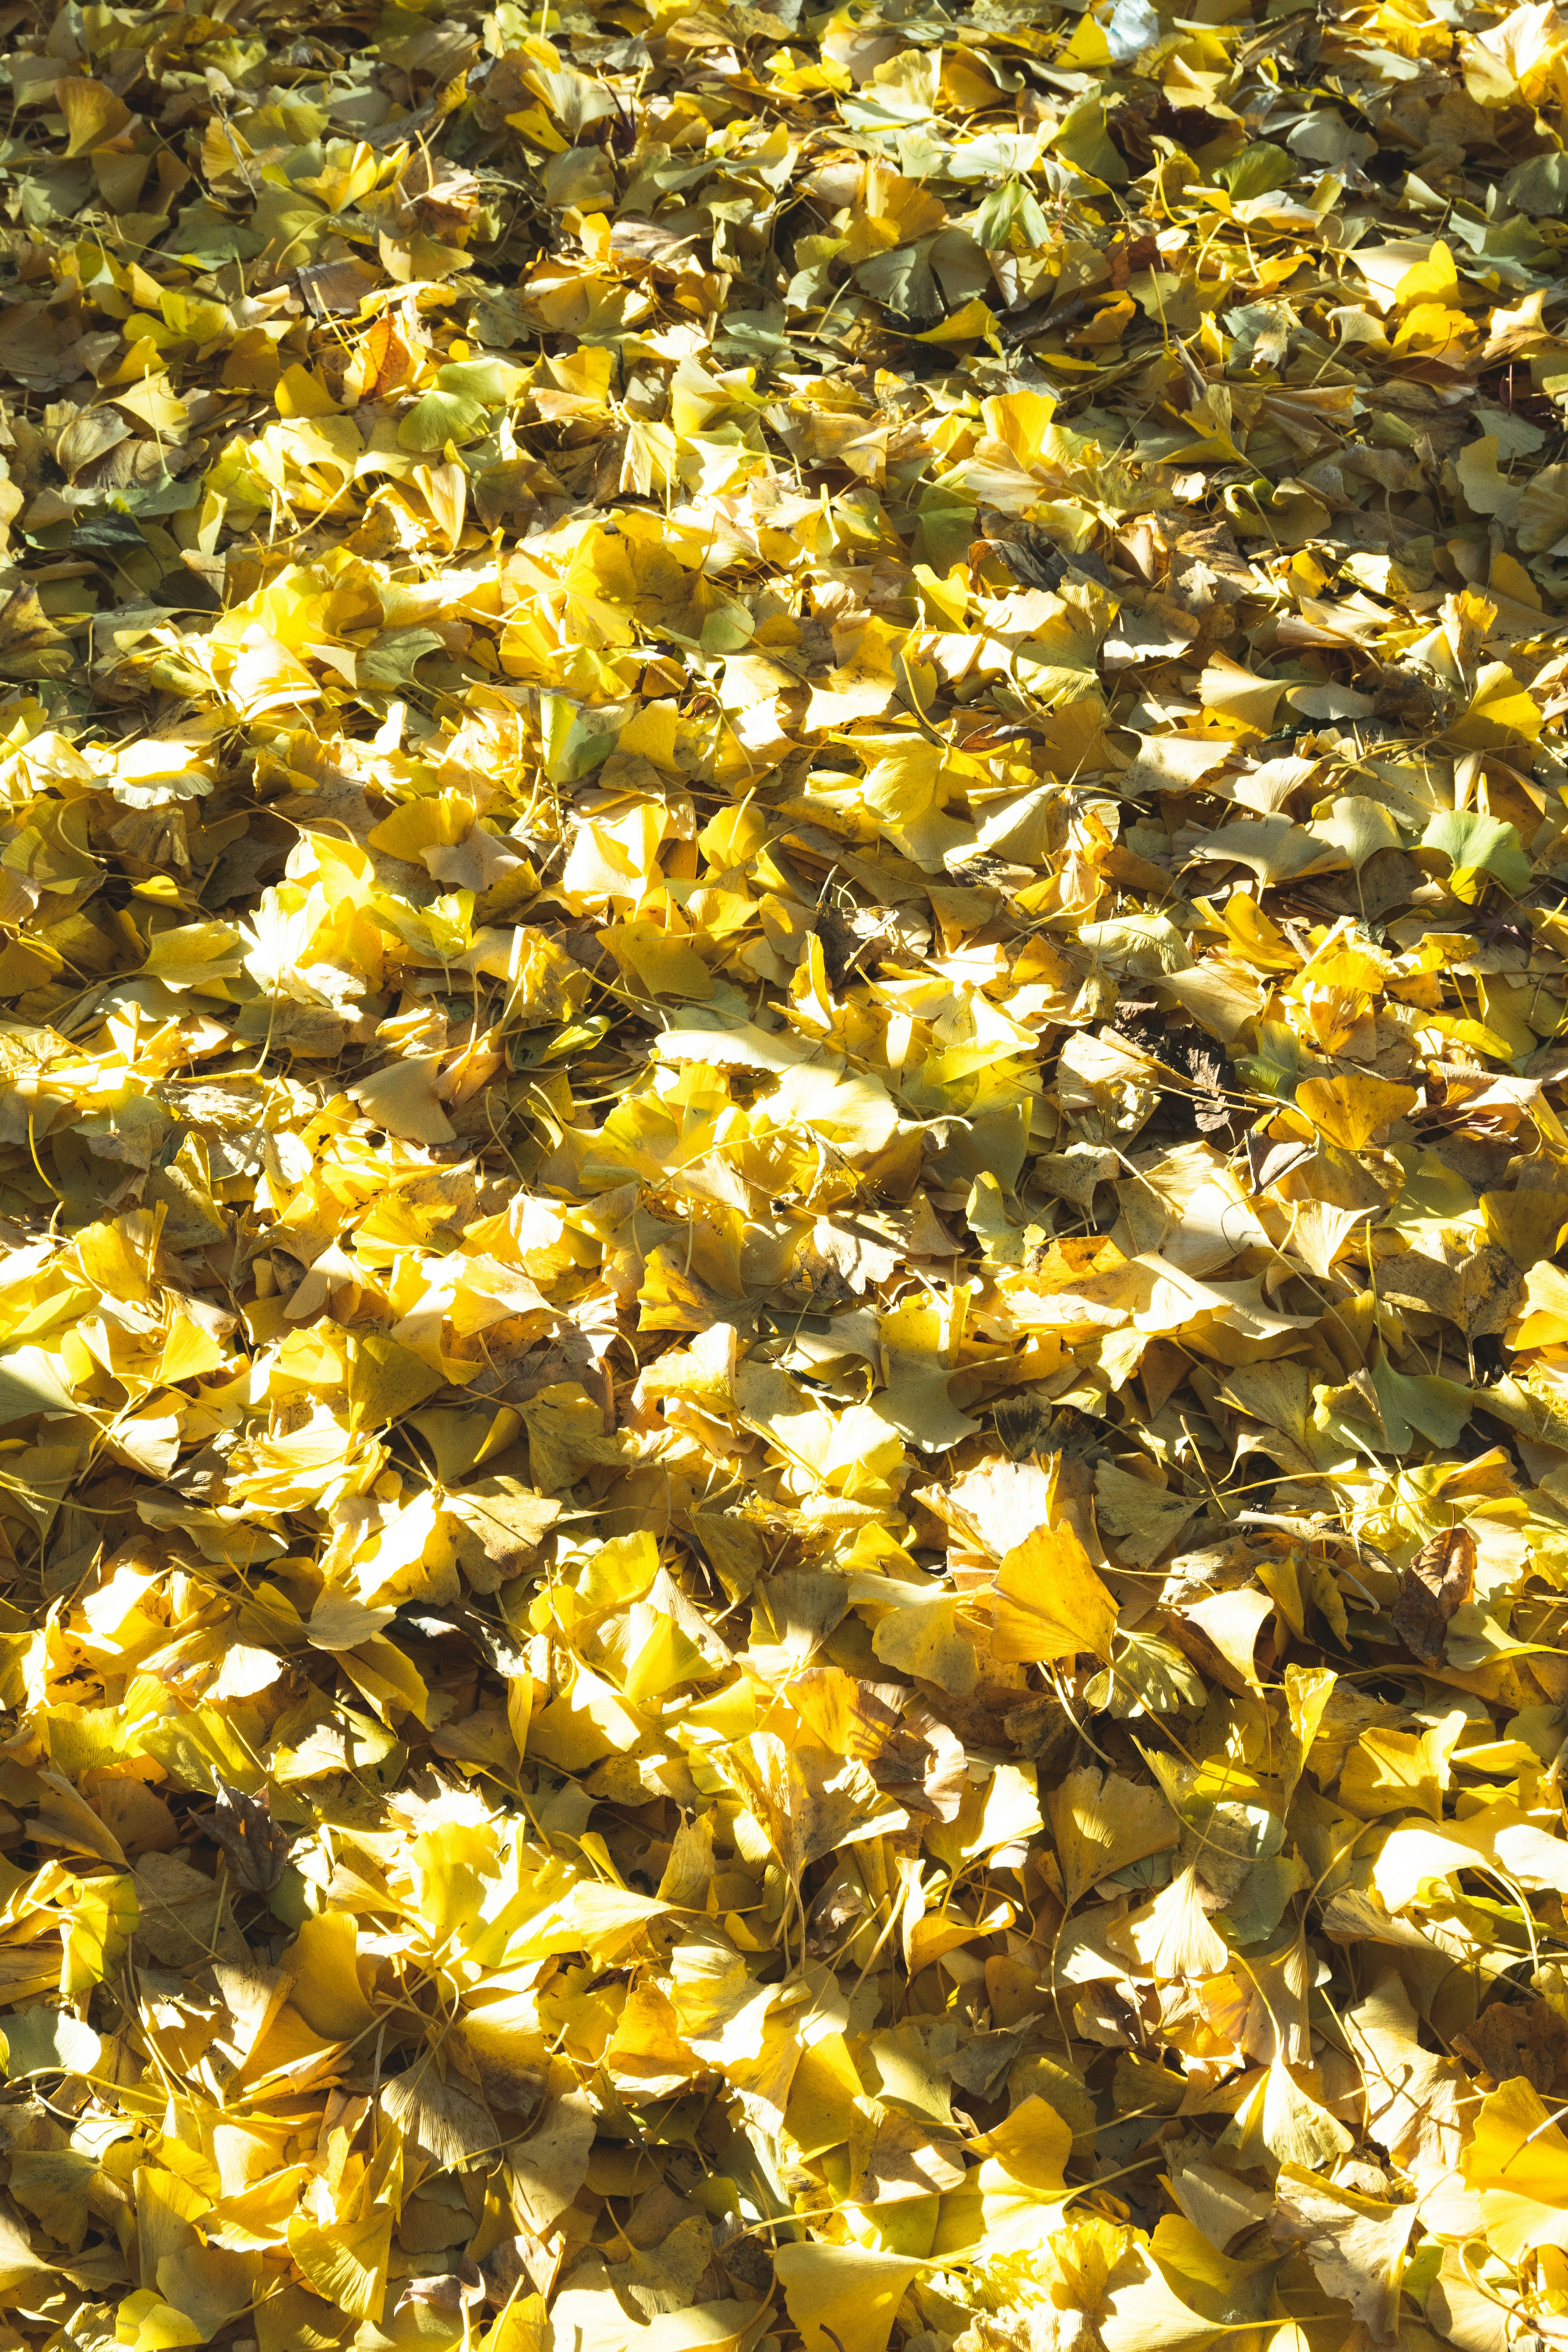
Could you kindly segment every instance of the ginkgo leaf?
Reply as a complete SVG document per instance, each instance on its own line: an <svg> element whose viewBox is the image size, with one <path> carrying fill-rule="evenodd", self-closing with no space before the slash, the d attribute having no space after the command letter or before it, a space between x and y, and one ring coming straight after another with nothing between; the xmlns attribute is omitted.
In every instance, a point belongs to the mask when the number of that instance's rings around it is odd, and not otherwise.
<svg viewBox="0 0 1568 2352"><path fill-rule="evenodd" d="M1495 2260L1477 2264L1465 2247L1444 2247L1438 2274L1426 2301L1434 2325L1443 2329L1448 2340L1458 2341L1461 2332L1469 2341L1489 2352L1503 2352L1507 2343L1508 2294L1512 2275L1505 2263Z"/></svg>
<svg viewBox="0 0 1568 2352"><path fill-rule="evenodd" d="M1133 1627L1121 1636L1113 1664L1086 1685L1085 1698L1091 1706L1107 1708L1117 1718L1135 1717L1146 1713L1163 1714L1203 1705L1206 1689L1186 1655L1172 1642Z"/></svg>
<svg viewBox="0 0 1568 2352"><path fill-rule="evenodd" d="M1399 848L1401 836L1392 812L1384 803L1351 794L1335 801L1327 818L1317 819L1315 830L1344 849L1353 871L1359 874L1368 860L1384 850Z"/></svg>
<svg viewBox="0 0 1568 2352"><path fill-rule="evenodd" d="M1406 2246L1417 2217L1415 2204L1396 2205L1324 2180L1291 2163L1281 2166L1276 2187L1276 2209L1269 2226L1278 2242L1299 2244L1327 2297L1346 2300L1373 2344L1391 2343L1397 2334L1400 2284Z"/></svg>
<svg viewBox="0 0 1568 2352"><path fill-rule="evenodd" d="M1117 1940L1135 1956L1136 1964L1161 1980L1189 1977L1207 1978L1218 1974L1226 1965L1229 1952L1223 1937L1209 1924L1195 1868L1189 1864L1147 1906L1130 1915L1116 1931Z"/></svg>
<svg viewBox="0 0 1568 2352"><path fill-rule="evenodd" d="M1175 2294L1159 2266L1141 2249L1133 2248L1121 2257L1107 2277L1103 2315L1098 2326L1109 2352L1181 2352L1215 2342L1216 2330Z"/></svg>
<svg viewBox="0 0 1568 2352"><path fill-rule="evenodd" d="M1490 874L1515 896L1528 885L1530 869L1514 826L1473 810L1441 812L1428 825L1421 845L1442 851L1452 860L1458 894L1467 898L1475 896L1475 882L1465 884L1462 877Z"/></svg>
<svg viewBox="0 0 1568 2352"><path fill-rule="evenodd" d="M542 2234L583 2189L596 2126L595 2108L564 2062L557 2060L550 2069L548 2095L538 2121L525 2138L515 2144L512 2164L520 2210L531 2228Z"/></svg>
<svg viewBox="0 0 1568 2352"><path fill-rule="evenodd" d="M1461 2161L1465 2178L1476 2189L1495 2189L1554 2206L1568 2199L1568 2143L1542 2098L1521 2076L1502 2084L1484 2099L1474 2120L1470 2141Z"/></svg>
<svg viewBox="0 0 1568 2352"><path fill-rule="evenodd" d="M1261 1685L1255 1657L1259 1632L1276 1607L1272 1594L1243 1587L1184 1604L1182 1616L1207 1638L1241 1685L1260 1689Z"/></svg>
<svg viewBox="0 0 1568 2352"><path fill-rule="evenodd" d="M74 1410L70 1395L61 1381L58 1365L40 1347L22 1347L0 1355L0 1415L7 1422L15 1422L35 1413L65 1413Z"/></svg>
<svg viewBox="0 0 1568 2352"><path fill-rule="evenodd" d="M1300 2083L1285 2061L1277 2055L1267 2067L1221 2137L1223 2145L1237 2150L1243 2163L1258 2163L1271 2170L1287 2164L1315 2172L1348 2150L1353 2143L1350 2131Z"/></svg>
<svg viewBox="0 0 1568 2352"><path fill-rule="evenodd" d="M1123 1564L1131 1567L1146 1567L1171 1549L1199 1508L1198 1502L1101 1464L1095 1475L1096 1516L1101 1534Z"/></svg>
<svg viewBox="0 0 1568 2352"><path fill-rule="evenodd" d="M1362 1150L1393 1121L1403 1118L1415 1106L1415 1090L1359 1072L1352 1077L1330 1079L1308 1078L1296 1089L1296 1102L1328 1140L1350 1150Z"/></svg>
<svg viewBox="0 0 1568 2352"><path fill-rule="evenodd" d="M384 2208L360 2220L320 2228L302 2214L289 2222L288 2247L289 2257L310 2285L325 2300L363 2319L376 2320L382 2312L386 2288L393 2215Z"/></svg>
<svg viewBox="0 0 1568 2352"><path fill-rule="evenodd" d="M20 2150L13 2157L10 2185L15 2199L38 2220L52 2239L73 2252L81 2246L89 2222L89 2189L99 2169L96 2158L89 2153L67 2147L55 2151Z"/></svg>
<svg viewBox="0 0 1568 2352"><path fill-rule="evenodd" d="M226 2323L252 2305L260 2280L261 2264L258 2254L208 2245L195 2245L161 2257L157 2265L157 2284L163 2298L202 2331L202 2341L209 2341Z"/></svg>
<svg viewBox="0 0 1568 2352"><path fill-rule="evenodd" d="M353 1098L363 1106L368 1117L393 1135L426 1144L453 1141L455 1130L437 1097L432 1082L440 1057L434 1055L412 1055L371 1074L351 1089Z"/></svg>
<svg viewBox="0 0 1568 2352"><path fill-rule="evenodd" d="M958 1628L957 1618L964 1605L962 1597L939 1594L906 1600L878 1620L872 1637L876 1655L889 1664L938 1685L956 1696L964 1696L974 1688L980 1671L976 1648Z"/></svg>
<svg viewBox="0 0 1568 2352"><path fill-rule="evenodd" d="M348 1384L352 1427L357 1431L384 1426L421 1404L443 1384L441 1376L406 1348L382 1333L370 1333L354 1346Z"/></svg>
<svg viewBox="0 0 1568 2352"><path fill-rule="evenodd" d="M35 2005L6 2017L3 2030L6 2044L5 2073L13 2082L35 2074L90 2072L98 2063L101 2044L98 2034L67 2011Z"/></svg>
<svg viewBox="0 0 1568 2352"><path fill-rule="evenodd" d="M56 100L65 119L68 134L67 158L92 152L131 124L132 115L121 98L99 79L71 76L56 85Z"/></svg>
<svg viewBox="0 0 1568 2352"><path fill-rule="evenodd" d="M1089 1564L1080 1541L1070 1528L1064 1527L1034 1534L1010 1550L1001 1563L992 1602L994 1652L1000 1659L1047 1661L1084 1652L1107 1658L1118 1609L1114 1597Z"/></svg>
<svg viewBox="0 0 1568 2352"><path fill-rule="evenodd" d="M896 2312L906 2288L918 2273L918 2262L858 2246L799 2243L779 2246L773 2260L791 2320L809 2352L833 2352L836 2338L843 2352L884 2352Z"/></svg>
<svg viewBox="0 0 1568 2352"><path fill-rule="evenodd" d="M1061 1870L1065 1896L1070 1905L1096 1880L1112 1876L1128 1865L1177 1843L1181 1823L1158 1790L1086 1765L1065 1776L1047 1796L1047 1808Z"/></svg>
<svg viewBox="0 0 1568 2352"><path fill-rule="evenodd" d="M357 1961L358 1929L353 1916L329 1910L303 1921L296 1937L282 1955L281 1966L295 1979L290 1998L312 2030L328 2039L353 2042L376 2023L376 2013L361 1987Z"/></svg>

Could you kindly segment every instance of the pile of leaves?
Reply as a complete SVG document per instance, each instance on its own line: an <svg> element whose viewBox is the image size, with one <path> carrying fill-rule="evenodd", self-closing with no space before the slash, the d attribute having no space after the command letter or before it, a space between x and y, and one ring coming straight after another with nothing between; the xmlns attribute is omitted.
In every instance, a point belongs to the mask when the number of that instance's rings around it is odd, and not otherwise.
<svg viewBox="0 0 1568 2352"><path fill-rule="evenodd" d="M5 3L0 323L0 2352L1501 2352L1568 2334L1568 21L1551 0L602 0Z"/></svg>

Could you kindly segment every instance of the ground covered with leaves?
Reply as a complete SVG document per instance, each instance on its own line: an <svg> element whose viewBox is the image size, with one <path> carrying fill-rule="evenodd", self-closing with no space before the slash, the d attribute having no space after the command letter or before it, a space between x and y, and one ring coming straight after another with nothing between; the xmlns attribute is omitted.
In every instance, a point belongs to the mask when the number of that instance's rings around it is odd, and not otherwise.
<svg viewBox="0 0 1568 2352"><path fill-rule="evenodd" d="M0 2352L1496 2352L1568 2340L1568 23L1552 3L942 0L615 0L11 5L5 26L0 469Z"/></svg>

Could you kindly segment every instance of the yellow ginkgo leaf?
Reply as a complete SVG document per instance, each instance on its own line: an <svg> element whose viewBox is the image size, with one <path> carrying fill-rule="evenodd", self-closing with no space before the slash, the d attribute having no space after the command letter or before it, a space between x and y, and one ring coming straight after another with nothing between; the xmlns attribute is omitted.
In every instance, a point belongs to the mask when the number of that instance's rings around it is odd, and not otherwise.
<svg viewBox="0 0 1568 2352"><path fill-rule="evenodd" d="M1365 1149L1415 1106L1415 1089L1360 1072L1347 1077L1305 1079L1296 1090L1296 1104L1329 1141L1351 1151Z"/></svg>
<svg viewBox="0 0 1568 2352"><path fill-rule="evenodd" d="M791 2320L808 2352L835 2352L835 2343L844 2352L885 2352L895 2315L905 2291L918 2273L920 2263L853 2244L841 2246L810 2242L782 2245L773 2257Z"/></svg>
<svg viewBox="0 0 1568 2352"><path fill-rule="evenodd" d="M1144 1908L1131 1914L1115 1932L1117 1941L1134 1956L1136 1965L1159 1979L1215 1977L1227 1964L1229 1956L1224 1938L1210 1926L1195 1866L1188 1865Z"/></svg>
<svg viewBox="0 0 1568 2352"><path fill-rule="evenodd" d="M1107 1659L1118 1612L1114 1597L1091 1566L1078 1537L1066 1526L1036 1533L1009 1551L1001 1563L992 1603L994 1653L1002 1660L1047 1661L1085 1652Z"/></svg>

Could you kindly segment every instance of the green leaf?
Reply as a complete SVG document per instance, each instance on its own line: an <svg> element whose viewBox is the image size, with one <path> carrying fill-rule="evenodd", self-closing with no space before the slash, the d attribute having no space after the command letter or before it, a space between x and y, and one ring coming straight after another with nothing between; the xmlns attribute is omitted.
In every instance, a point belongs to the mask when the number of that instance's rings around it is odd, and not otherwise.
<svg viewBox="0 0 1568 2352"><path fill-rule="evenodd" d="M1100 1672L1084 1690L1085 1704L1093 1710L1107 1710L1118 1719L1204 1706L1208 1696L1204 1682L1184 1652L1161 1635L1134 1630L1123 1636L1112 1664Z"/></svg>
<svg viewBox="0 0 1568 2352"><path fill-rule="evenodd" d="M1471 809L1444 811L1432 818L1422 838L1421 847L1438 850L1449 856L1453 867L1452 883L1456 895L1470 903L1478 894L1474 877L1483 872L1489 875L1516 898L1530 886L1532 868L1513 824Z"/></svg>
<svg viewBox="0 0 1568 2352"><path fill-rule="evenodd" d="M1289 152L1269 142L1252 142L1237 156L1218 166L1214 173L1215 183L1227 189L1234 202L1243 202L1282 187L1294 178L1300 167Z"/></svg>
<svg viewBox="0 0 1568 2352"><path fill-rule="evenodd" d="M435 387L417 401L398 426L399 446L412 451L434 454L451 441L459 445L475 438L485 429L489 411L510 405L517 399L527 380L523 371L494 356L486 359L450 362L437 369Z"/></svg>
<svg viewBox="0 0 1568 2352"><path fill-rule="evenodd" d="M401 448L422 454L437 454L449 443L460 446L478 437L486 428L488 415L484 403L474 394L435 390L425 394L399 423L397 436Z"/></svg>
<svg viewBox="0 0 1568 2352"><path fill-rule="evenodd" d="M1471 1417L1476 1401L1471 1391L1436 1375L1409 1376L1394 1370L1380 1349L1370 1373L1391 1449L1400 1454L1411 1450L1416 1433L1445 1450L1453 1447Z"/></svg>
<svg viewBox="0 0 1568 2352"><path fill-rule="evenodd" d="M1024 182L1013 181L985 197L975 218L973 232L977 242L987 250L1037 249L1048 244L1050 233L1048 224L1035 196Z"/></svg>

